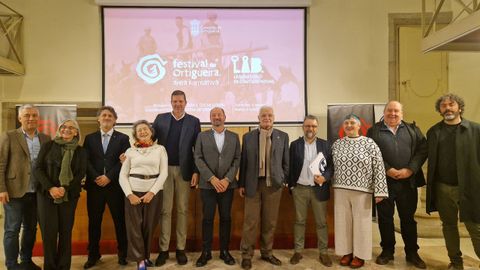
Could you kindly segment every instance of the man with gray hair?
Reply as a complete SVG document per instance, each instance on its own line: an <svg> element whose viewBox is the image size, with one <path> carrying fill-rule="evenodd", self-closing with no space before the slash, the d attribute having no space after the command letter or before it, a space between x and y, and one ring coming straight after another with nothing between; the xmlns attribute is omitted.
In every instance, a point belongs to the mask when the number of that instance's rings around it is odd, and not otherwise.
<svg viewBox="0 0 480 270"><path fill-rule="evenodd" d="M272 254L273 240L278 217L278 213L282 192L282 188L287 182L289 167L289 143L288 134L277 129L273 128L274 118L273 108L268 106L264 106L260 108L258 117L259 121L259 128L246 133L243 137L242 152L241 156L239 180L239 192L241 197L245 197L244 220L242 238L240 246L242 257L241 267L249 270L252 266L251 261L256 243L256 232L259 222L261 230L261 245L260 250L262 259L274 265L281 265L281 261Z"/></svg>
<svg viewBox="0 0 480 270"><path fill-rule="evenodd" d="M42 269L32 262L32 250L36 239L37 217L37 213L36 190L37 182L33 174L31 173L34 168L41 144L48 142L51 139L46 135L38 132L39 109L31 104L27 104L20 107L18 111L18 119L21 124L20 128L8 131L0 136L0 201L4 207L5 218L4 225L4 241L5 263L8 270L21 269ZM19 240L20 228L23 229L19 248ZM21 264L18 264L18 257L20 254Z"/></svg>
<svg viewBox="0 0 480 270"><path fill-rule="evenodd" d="M470 235L476 255L480 258L480 210L480 198L478 194L480 190L480 124L462 118L465 106L464 100L457 95L449 93L441 97L436 101L435 108L444 119L432 127L427 132L428 155L427 192L427 213L438 211L442 222L442 228L450 263L447 269L464 269L463 264L458 227L458 216L465 225Z"/></svg>

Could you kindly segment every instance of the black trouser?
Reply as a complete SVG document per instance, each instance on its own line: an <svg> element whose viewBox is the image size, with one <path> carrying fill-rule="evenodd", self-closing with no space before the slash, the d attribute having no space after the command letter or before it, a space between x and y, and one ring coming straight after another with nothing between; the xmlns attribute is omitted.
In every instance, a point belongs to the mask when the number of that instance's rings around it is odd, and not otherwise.
<svg viewBox="0 0 480 270"><path fill-rule="evenodd" d="M394 209L396 204L401 226L401 233L405 246L405 251L406 255L416 253L418 249L417 240L417 229L414 217L417 207L418 192L416 188L411 188L409 180L394 180L388 179L388 186L389 198L385 199L381 202L377 204L378 220L379 227L381 238L381 242L380 244L383 250L393 255L396 241L395 242L394 225Z"/></svg>
<svg viewBox="0 0 480 270"><path fill-rule="evenodd" d="M103 215L105 209L105 205L108 205L114 224L116 236L118 253L118 258L126 258L127 254L127 240L125 223L124 200L124 194L119 186L113 186L101 187L91 186L87 192L87 206L89 221L88 231L89 237L89 241L88 248L89 252L88 257L94 259L100 257L99 244L101 236L101 227Z"/></svg>
<svg viewBox="0 0 480 270"><path fill-rule="evenodd" d="M39 221L43 244L44 258L44 270L69 270L71 266L71 244L72 232L76 207L79 198L73 199L69 198L69 201L58 204L54 203L53 199L42 192L37 192L37 208Z"/></svg>
<svg viewBox="0 0 480 270"><path fill-rule="evenodd" d="M231 230L231 208L233 199L234 189L231 188L222 193L217 193L215 189L201 189L201 195L203 206L202 235L203 243L202 247L204 251L210 252L211 250L213 235L213 229L215 212L218 205L220 219L219 228L220 250L224 251L229 249L230 236Z"/></svg>

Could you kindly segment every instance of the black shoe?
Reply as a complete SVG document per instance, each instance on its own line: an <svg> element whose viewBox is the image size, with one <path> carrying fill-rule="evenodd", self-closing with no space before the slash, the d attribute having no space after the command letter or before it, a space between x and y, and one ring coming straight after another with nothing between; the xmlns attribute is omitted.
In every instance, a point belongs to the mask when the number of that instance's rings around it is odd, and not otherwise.
<svg viewBox="0 0 480 270"><path fill-rule="evenodd" d="M127 258L119 257L118 260L118 264L124 266L128 264L127 260L125 259Z"/></svg>
<svg viewBox="0 0 480 270"><path fill-rule="evenodd" d="M261 256L261 259L270 263L273 265L280 266L282 264L280 260L274 256L272 255L268 256Z"/></svg>
<svg viewBox="0 0 480 270"><path fill-rule="evenodd" d="M234 265L236 262L234 258L231 255L228 250L222 250L224 251L220 251L220 259L224 261L225 264L230 265Z"/></svg>
<svg viewBox="0 0 480 270"><path fill-rule="evenodd" d="M201 256L197 259L196 263L196 267L202 267L206 265L208 261L212 259L212 257L211 252L207 251L203 251L201 254Z"/></svg>
<svg viewBox="0 0 480 270"><path fill-rule="evenodd" d="M21 265L17 263L15 265L7 267L7 270L22 270L25 268L21 267Z"/></svg>
<svg viewBox="0 0 480 270"><path fill-rule="evenodd" d="M243 269L248 270L252 268L252 264L250 259L243 259L241 263L242 270Z"/></svg>
<svg viewBox="0 0 480 270"><path fill-rule="evenodd" d="M390 260L394 260L394 258L393 254L390 253L385 251L381 251L383 252L377 257L375 262L379 265L384 265L388 264Z"/></svg>
<svg viewBox="0 0 480 270"><path fill-rule="evenodd" d="M167 259L169 258L169 252L167 251L160 251L158 256L155 262L155 266L161 266L165 264Z"/></svg>
<svg viewBox="0 0 480 270"><path fill-rule="evenodd" d="M41 267L37 265L32 261L28 261L28 262L25 261L20 264L20 269L27 270L41 270Z"/></svg>
<svg viewBox="0 0 480 270"><path fill-rule="evenodd" d="M177 262L179 265L183 265L187 264L188 260L188 259L184 250L176 250L176 258Z"/></svg>
<svg viewBox="0 0 480 270"><path fill-rule="evenodd" d="M154 263L149 259L145 259L144 262L147 267L153 267L154 265Z"/></svg>
<svg viewBox="0 0 480 270"><path fill-rule="evenodd" d="M290 259L290 264L294 265L298 264L303 257L300 253L297 252L296 251Z"/></svg>
<svg viewBox="0 0 480 270"><path fill-rule="evenodd" d="M420 257L417 252L412 254L408 254L406 257L406 261L409 263L413 265L417 268L421 269L425 269L427 268L425 263Z"/></svg>
<svg viewBox="0 0 480 270"><path fill-rule="evenodd" d="M99 257L89 257L87 261L84 265L83 267L84 269L88 269L96 265L99 260L101 256L97 256Z"/></svg>

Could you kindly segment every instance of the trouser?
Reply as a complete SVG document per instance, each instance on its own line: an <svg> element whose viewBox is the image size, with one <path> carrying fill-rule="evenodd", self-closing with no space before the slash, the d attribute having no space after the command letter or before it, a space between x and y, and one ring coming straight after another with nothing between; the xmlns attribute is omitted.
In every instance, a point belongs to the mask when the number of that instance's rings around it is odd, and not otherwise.
<svg viewBox="0 0 480 270"><path fill-rule="evenodd" d="M327 201L320 201L317 199L314 187L297 184L295 188L292 190L296 216L294 227L294 235L295 243L294 247L295 251L299 253L303 251L305 238L305 226L309 205L311 204L316 224L317 244L320 253L327 253L328 245L328 234L326 217L327 213Z"/></svg>
<svg viewBox="0 0 480 270"><path fill-rule="evenodd" d="M458 186L451 186L440 183L435 183L434 188L435 196L434 194L435 204L439 213L442 224L442 229L448 254L449 257L452 263L459 264L463 264L462 254L460 248L460 240L458 228L459 198ZM480 223L464 222L470 236L476 254L480 259Z"/></svg>
<svg viewBox="0 0 480 270"><path fill-rule="evenodd" d="M87 194L87 206L89 222L88 227L89 240L88 247L88 257L94 259L100 257L99 243L101 236L101 227L103 216L105 209L105 205L108 205L114 224L117 243L118 255L119 258L125 258L127 255L127 240L125 222L124 192L117 186L97 187L93 186L88 189Z"/></svg>
<svg viewBox="0 0 480 270"><path fill-rule="evenodd" d="M71 242L76 206L77 206L78 198L73 199L69 197L69 201L57 204L43 192L37 192L38 213L39 221L43 244L44 258L44 270L69 270L71 266Z"/></svg>
<svg viewBox="0 0 480 270"><path fill-rule="evenodd" d="M10 198L10 201L4 205L4 213L5 217L4 224L4 238L3 240L5 256L5 265L9 268L13 267L18 263L17 260L20 253L21 262L27 262L31 261L33 247L36 239L37 221L37 201L35 193L26 193L22 198ZM20 229L22 228L22 236L20 240L20 249L19 245Z"/></svg>
<svg viewBox="0 0 480 270"><path fill-rule="evenodd" d="M337 255L344 255L353 253L354 256L366 260L371 259L372 253L372 194L357 191L341 189L334 189L335 200L334 205L335 231L335 251Z"/></svg>
<svg viewBox="0 0 480 270"><path fill-rule="evenodd" d="M171 222L173 205L173 201L175 197L176 213L176 248L179 250L184 250L186 245L187 231L187 223L190 189L190 179L187 181L184 180L179 166L168 166L168 176L163 187L163 198L161 226L161 231L159 241L160 251L168 251L171 234Z"/></svg>
<svg viewBox="0 0 480 270"><path fill-rule="evenodd" d="M150 259L150 250L155 228L158 224L161 215L162 191L159 191L148 204L142 203L135 205L131 205L128 199L124 200L126 227L127 237L129 245L127 255L128 259L134 261L139 262L145 259ZM133 192L137 197L141 197L147 192Z"/></svg>
<svg viewBox="0 0 480 270"><path fill-rule="evenodd" d="M262 256L271 256L275 230L277 222L279 208L282 192L282 188L266 187L265 181L259 180L257 191L253 197L245 197L244 219L242 237L240 247L243 259L252 259L256 242L257 228L260 223L261 238L260 243L260 251Z"/></svg>
<svg viewBox="0 0 480 270"><path fill-rule="evenodd" d="M218 207L220 220L219 227L220 250L224 251L229 249L230 236L231 230L231 208L233 199L234 189L232 188L218 194L215 189L201 189L201 197L203 206L202 234L203 243L202 245L203 251L211 251L213 235L214 218L216 209L218 204Z"/></svg>
<svg viewBox="0 0 480 270"><path fill-rule="evenodd" d="M404 247L406 255L412 254L416 254L418 249L417 240L417 227L414 217L417 207L418 192L416 188L412 188L409 181L404 181L388 180L388 188L389 196L377 204L378 223L381 239L381 246L383 251L393 255L395 251L395 242L394 218L395 204L400 218L401 234L406 247Z"/></svg>

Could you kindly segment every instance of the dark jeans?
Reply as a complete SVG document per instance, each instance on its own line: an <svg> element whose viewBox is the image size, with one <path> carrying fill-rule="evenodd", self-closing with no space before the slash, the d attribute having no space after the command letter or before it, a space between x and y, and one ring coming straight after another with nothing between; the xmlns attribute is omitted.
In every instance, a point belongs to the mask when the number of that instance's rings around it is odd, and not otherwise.
<svg viewBox="0 0 480 270"><path fill-rule="evenodd" d="M100 257L99 244L101 236L101 227L103 215L105 209L105 205L108 205L114 223L117 243L118 255L119 258L126 258L127 254L127 239L125 221L125 217L124 194L120 187L114 186L109 187L91 187L87 192L87 205L89 221L88 229L89 239L88 249L89 251L88 258L95 259Z"/></svg>
<svg viewBox="0 0 480 270"><path fill-rule="evenodd" d="M213 236L213 229L215 212L218 205L220 219L219 228L220 250L228 250L229 246L231 229L231 208L233 199L234 189L228 189L222 193L218 193L213 189L201 189L201 196L203 207L202 233L203 245L202 244L203 251L211 251Z"/></svg>
<svg viewBox="0 0 480 270"><path fill-rule="evenodd" d="M406 255L415 254L419 248L417 244L417 229L414 217L417 207L418 192L416 188L411 188L409 181L393 181L388 178L388 186L389 198L385 199L377 205L378 221L381 238L381 246L384 251L394 255L395 240L394 227L394 209L396 204L401 226L401 233L405 246L405 251Z"/></svg>
<svg viewBox="0 0 480 270"><path fill-rule="evenodd" d="M52 198L41 192L37 192L38 214L43 243L44 259L44 270L69 270L71 267L71 240L75 214L78 198L73 199L69 197L69 201L58 204L54 203Z"/></svg>
<svg viewBox="0 0 480 270"><path fill-rule="evenodd" d="M36 239L37 221L37 215L36 211L37 207L36 197L35 193L26 193L22 198L10 198L10 202L4 205L4 212L5 216L4 227L4 240L3 240L5 256L5 263L8 269L16 265L19 253L22 262L27 262L31 261L33 247ZM23 228L23 232L20 242L21 247L19 252L19 235L21 226Z"/></svg>

